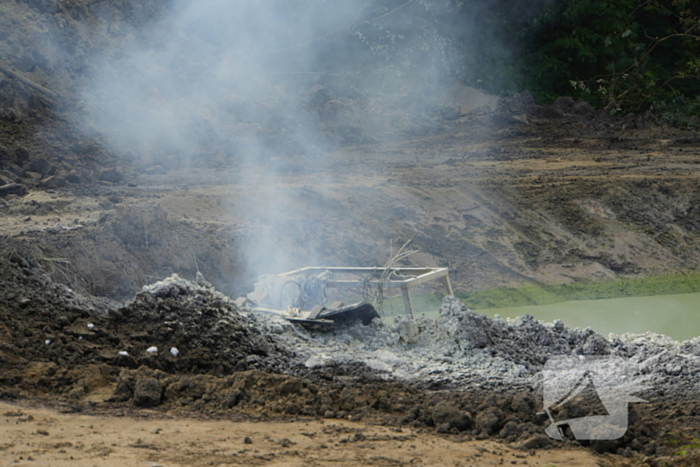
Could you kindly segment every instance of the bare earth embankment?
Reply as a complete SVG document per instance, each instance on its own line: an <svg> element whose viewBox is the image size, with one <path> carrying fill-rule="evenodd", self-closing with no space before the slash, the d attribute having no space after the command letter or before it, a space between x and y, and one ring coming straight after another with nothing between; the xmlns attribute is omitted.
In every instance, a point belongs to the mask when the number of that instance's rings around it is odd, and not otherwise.
<svg viewBox="0 0 700 467"><path fill-rule="evenodd" d="M0 75L0 458L7 465L388 465L695 465L698 461L700 341L678 343L658 335L603 337L588 329L568 329L565 323L540 323L530 317L511 321L487 319L446 297L439 319L348 325L330 332L311 331L239 308L229 300L251 290L257 272L313 265L377 266L406 239L421 251L410 259L419 266L448 266L455 289L463 291L538 283L555 284L697 271L700 254L700 134L653 124L639 115L616 119L564 97L548 108L537 106L528 95L502 100L498 106L462 114L449 105L418 112L385 102L336 95L322 86L284 91L314 116L325 142L317 152L300 150L293 131L295 119L273 100L235 98L240 120L208 122L206 151L187 161L151 148L114 151L97 129L74 124L85 117L79 98L80 80L95 71L89 51L116 52L138 24L162 13L160 2L100 2L100 15L91 1L6 3L0 5L0 61L21 75L60 94L60 101L6 74ZM549 356L558 355L613 355L643 364L645 403L630 403L628 433L613 441L556 441L547 437L540 374ZM252 135L270 151L255 160L227 150L229 140L244 141ZM69 49L69 59L54 61L51 46L59 43ZM559 415L575 419L586 407L575 404ZM199 270L214 287L189 282ZM264 126L270 115L276 116L274 129Z"/></svg>

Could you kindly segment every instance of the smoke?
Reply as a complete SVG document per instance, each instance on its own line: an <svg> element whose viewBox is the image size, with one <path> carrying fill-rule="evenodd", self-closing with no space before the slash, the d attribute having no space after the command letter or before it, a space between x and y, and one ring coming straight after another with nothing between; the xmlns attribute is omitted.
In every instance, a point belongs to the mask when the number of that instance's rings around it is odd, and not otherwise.
<svg viewBox="0 0 700 467"><path fill-rule="evenodd" d="M448 2L342 0L180 0L169 6L167 15L148 25L125 30L121 47L91 59L97 64L81 96L91 127L107 138L114 149L144 168L157 164L167 169L200 166L231 170L231 183L250 188L248 192L231 199L230 211L240 218L260 219L246 235L242 247L251 273L271 272L323 261L313 246L297 251L307 240L307 216L295 201L300 192L285 186L290 175L304 173L311 184L327 165L327 153L338 145L374 142L383 139L381 117L367 110L366 100L389 95L402 96L410 112L419 113L430 110L436 96L443 94L454 76L453 65L459 61L448 35L439 31L440 18L449 13Z"/></svg>

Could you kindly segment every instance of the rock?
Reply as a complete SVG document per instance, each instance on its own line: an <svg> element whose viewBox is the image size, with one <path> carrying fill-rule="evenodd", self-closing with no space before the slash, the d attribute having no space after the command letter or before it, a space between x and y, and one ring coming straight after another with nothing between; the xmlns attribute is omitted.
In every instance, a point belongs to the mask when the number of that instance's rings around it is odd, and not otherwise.
<svg viewBox="0 0 700 467"><path fill-rule="evenodd" d="M23 196L27 193L27 189L25 185L17 183L5 184L7 185L0 186L0 197L2 197L10 195L14 195Z"/></svg>
<svg viewBox="0 0 700 467"><path fill-rule="evenodd" d="M280 394L284 396L292 394L297 394L302 391L303 385L301 380L291 379L284 382L280 385L279 390Z"/></svg>
<svg viewBox="0 0 700 467"><path fill-rule="evenodd" d="M394 327L398 333L402 342L409 344L416 343L419 335L418 328L414 320L399 317L395 320Z"/></svg>
<svg viewBox="0 0 700 467"><path fill-rule="evenodd" d="M449 423L443 423L438 425L436 430L438 433L445 434L450 432L451 428Z"/></svg>
<svg viewBox="0 0 700 467"><path fill-rule="evenodd" d="M253 444L253 442L252 438L251 438L247 436L244 439L244 444Z"/></svg>
<svg viewBox="0 0 700 467"><path fill-rule="evenodd" d="M68 395L70 399L78 400L83 397L86 393L84 387L80 386L70 391Z"/></svg>
<svg viewBox="0 0 700 467"><path fill-rule="evenodd" d="M123 402L127 401L132 398L133 394L134 381L134 377L126 371L122 370L114 393L106 402Z"/></svg>
<svg viewBox="0 0 700 467"><path fill-rule="evenodd" d="M579 101L575 103L573 107L573 111L578 114L585 115L591 114L595 111L591 104L585 101Z"/></svg>
<svg viewBox="0 0 700 467"><path fill-rule="evenodd" d="M518 425L516 422L512 421L508 421L498 435L502 438L506 438L510 436L514 435L518 433Z"/></svg>
<svg viewBox="0 0 700 467"><path fill-rule="evenodd" d="M21 176L23 175L25 171L19 166L18 165L11 162L9 162L5 164L4 169L6 169L10 175L11 176Z"/></svg>
<svg viewBox="0 0 700 467"><path fill-rule="evenodd" d="M65 179L69 182L75 184L81 183L81 177L74 171L72 171L65 175Z"/></svg>
<svg viewBox="0 0 700 467"><path fill-rule="evenodd" d="M40 186L44 188L51 189L60 187L65 186L67 182L64 177L60 176L50 176L40 181Z"/></svg>
<svg viewBox="0 0 700 467"><path fill-rule="evenodd" d="M551 440L546 435L542 434L537 434L539 435L535 435L524 442L520 446L521 449L538 449L547 448L551 447Z"/></svg>
<svg viewBox="0 0 700 467"><path fill-rule="evenodd" d="M466 310L466 306L460 300L453 296L446 296L443 300L440 310L440 316L445 317L455 315L459 315L463 314Z"/></svg>
<svg viewBox="0 0 700 467"><path fill-rule="evenodd" d="M159 404L162 396L162 384L154 378L150 377L142 377L137 380L134 391L134 404L139 407L153 407Z"/></svg>
<svg viewBox="0 0 700 467"><path fill-rule="evenodd" d="M514 396L511 405L511 410L517 413L523 417L531 416L535 402L534 398L529 394L520 393Z"/></svg>
<svg viewBox="0 0 700 467"><path fill-rule="evenodd" d="M591 446L597 453L601 454L608 453L612 453L616 452L619 445L619 440L595 440L591 442Z"/></svg>
<svg viewBox="0 0 700 467"><path fill-rule="evenodd" d="M610 342L598 334L594 334L589 337L581 348L582 354L587 355L603 355L608 353L611 346Z"/></svg>
<svg viewBox="0 0 700 467"><path fill-rule="evenodd" d="M29 159L29 151L24 148L19 148L15 150L15 160L18 164L22 164Z"/></svg>
<svg viewBox="0 0 700 467"><path fill-rule="evenodd" d="M28 171L33 172L39 173L43 176L51 175L55 172L55 168L45 159L41 158L37 158L32 160L29 164L27 168Z"/></svg>
<svg viewBox="0 0 700 467"><path fill-rule="evenodd" d="M99 174L99 180L103 181L107 181L113 183L120 183L123 179L123 175L118 169L114 168L110 168L106 169L102 169Z"/></svg>
<svg viewBox="0 0 700 467"><path fill-rule="evenodd" d="M501 410L496 407L490 407L477 415L475 420L476 428L481 431L490 435L495 434L498 430L500 422L504 416Z"/></svg>
<svg viewBox="0 0 700 467"><path fill-rule="evenodd" d="M433 409L433 422L438 428L447 423L448 427L447 431L448 433L450 428L455 428L460 431L464 431L470 429L473 424L471 414L459 409L456 405L440 404Z"/></svg>

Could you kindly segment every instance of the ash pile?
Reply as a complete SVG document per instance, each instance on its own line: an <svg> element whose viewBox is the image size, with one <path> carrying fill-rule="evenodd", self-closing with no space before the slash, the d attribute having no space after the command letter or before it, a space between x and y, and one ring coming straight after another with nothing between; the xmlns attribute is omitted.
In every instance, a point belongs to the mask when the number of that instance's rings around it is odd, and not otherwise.
<svg viewBox="0 0 700 467"><path fill-rule="evenodd" d="M456 298L448 296L443 300L439 318L434 320L422 317L416 319L398 318L391 325L375 318L368 327L357 323L333 328L325 332L304 332L303 343L296 337L286 342L303 357L308 368L342 362L361 362L387 377L421 381L436 387L535 387L539 385L538 376L549 358L560 355L612 355L636 361L650 377L649 383L661 391L683 395L693 391L700 392L700 337L681 343L653 333L604 337L590 329L570 329L560 319L552 323L541 322L528 315L515 319L494 319L470 311Z"/></svg>

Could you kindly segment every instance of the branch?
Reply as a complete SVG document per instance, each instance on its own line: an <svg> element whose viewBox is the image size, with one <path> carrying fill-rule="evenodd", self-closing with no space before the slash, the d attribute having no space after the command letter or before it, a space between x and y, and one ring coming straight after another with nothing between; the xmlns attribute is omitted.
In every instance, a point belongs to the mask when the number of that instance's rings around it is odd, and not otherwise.
<svg viewBox="0 0 700 467"><path fill-rule="evenodd" d="M40 92L46 96L54 100L58 103L60 103L61 99L60 95L42 86L18 73L13 70L0 62L0 72L1 72L10 78L14 78L23 83Z"/></svg>

